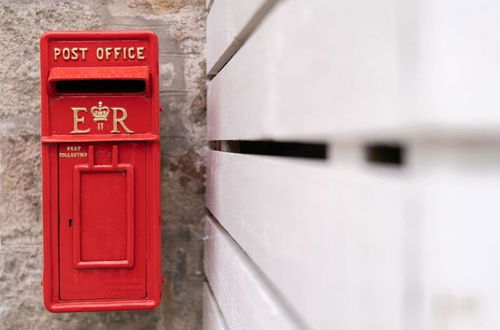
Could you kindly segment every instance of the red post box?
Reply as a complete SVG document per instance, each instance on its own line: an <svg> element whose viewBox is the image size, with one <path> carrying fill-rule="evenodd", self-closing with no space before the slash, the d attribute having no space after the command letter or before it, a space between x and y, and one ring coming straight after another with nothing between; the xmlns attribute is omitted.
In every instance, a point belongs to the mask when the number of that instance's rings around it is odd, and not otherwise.
<svg viewBox="0 0 500 330"><path fill-rule="evenodd" d="M65 312L152 309L160 303L162 279L161 275L159 121L158 42L155 34L147 31L50 32L43 35L40 42L41 65L41 137L42 143L44 260L43 287L45 307L52 312Z"/></svg>

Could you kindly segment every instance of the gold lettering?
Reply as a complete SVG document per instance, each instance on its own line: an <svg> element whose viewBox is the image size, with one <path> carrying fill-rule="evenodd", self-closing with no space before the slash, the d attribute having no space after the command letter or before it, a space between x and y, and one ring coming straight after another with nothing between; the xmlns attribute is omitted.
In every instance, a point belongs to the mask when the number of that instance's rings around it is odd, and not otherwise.
<svg viewBox="0 0 500 330"><path fill-rule="evenodd" d="M137 47L137 59L144 60L144 58L145 58L143 54L144 48L145 47Z"/></svg>
<svg viewBox="0 0 500 330"><path fill-rule="evenodd" d="M135 59L135 55L134 54L135 48L133 47L129 47L128 50L128 58L133 59Z"/></svg>
<svg viewBox="0 0 500 330"><path fill-rule="evenodd" d="M73 60L77 60L79 56L77 52L78 50L78 48L71 48L71 59Z"/></svg>
<svg viewBox="0 0 500 330"><path fill-rule="evenodd" d="M96 55L97 59L102 60L104 56L104 52L103 48L100 48L100 47L96 49Z"/></svg>
<svg viewBox="0 0 500 330"><path fill-rule="evenodd" d="M68 48L70 47L67 47L63 48L54 48L54 60L57 60L62 54L62 58L67 61L70 60L78 60L81 58L83 60L87 59L86 58L86 52L89 48L80 48L76 47Z"/></svg>
<svg viewBox="0 0 500 330"><path fill-rule="evenodd" d="M110 57L112 52L112 48L108 47L106 49L105 47L106 60L109 60Z"/></svg>
<svg viewBox="0 0 500 330"><path fill-rule="evenodd" d="M64 60L69 60L70 58L70 49L68 48L63 48L62 52L62 56Z"/></svg>
<svg viewBox="0 0 500 330"><path fill-rule="evenodd" d="M104 60L108 61L112 59L116 61L121 59L124 60L135 60L133 59L141 60L145 60L145 47L100 47L96 49L96 58L101 61ZM87 48L76 48L80 50L82 59L85 59ZM62 52L63 57L65 56L64 48ZM73 52L73 49L70 51ZM70 58L73 59L73 57Z"/></svg>
<svg viewBox="0 0 500 330"><path fill-rule="evenodd" d="M88 133L90 132L90 128L84 130L80 130L78 127L78 124L81 123L83 124L84 122L84 117L78 117L78 113L81 111L87 112L87 109L85 108L72 107L74 124L74 128L73 131L70 132L70 134L79 134Z"/></svg>
<svg viewBox="0 0 500 330"><path fill-rule="evenodd" d="M54 48L54 60L57 60L58 57L61 53L61 49L59 48Z"/></svg>
<svg viewBox="0 0 500 330"><path fill-rule="evenodd" d="M121 48L117 47L118 48L114 48L114 59L117 60L119 56Z"/></svg>
<svg viewBox="0 0 500 330"><path fill-rule="evenodd" d="M110 109L114 110L113 111L113 129L110 133L121 133L118 129L118 123L120 124L126 133L133 133L133 131L128 128L125 124L124 122L127 118L127 111L123 108L115 107ZM118 118L117 114L119 110L122 114L122 116Z"/></svg>
<svg viewBox="0 0 500 330"><path fill-rule="evenodd" d="M59 155L60 158L74 158L87 157L88 155L88 153L86 152L78 152L72 153L60 152Z"/></svg>
<svg viewBox="0 0 500 330"><path fill-rule="evenodd" d="M89 48L79 48L80 51L82 55L82 60L85 60L86 58L86 53L88 49Z"/></svg>

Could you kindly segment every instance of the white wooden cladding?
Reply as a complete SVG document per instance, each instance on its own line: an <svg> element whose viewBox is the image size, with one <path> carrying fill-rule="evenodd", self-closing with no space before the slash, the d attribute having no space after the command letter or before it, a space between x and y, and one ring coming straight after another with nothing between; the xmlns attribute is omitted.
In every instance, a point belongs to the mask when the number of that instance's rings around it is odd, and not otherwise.
<svg viewBox="0 0 500 330"><path fill-rule="evenodd" d="M248 258L224 231L211 219L207 217L206 226L207 239L204 252L205 260L205 272L213 292L222 311L225 321L230 329L297 329L296 323L285 309L283 304L272 292L261 275L252 264Z"/></svg>
<svg viewBox="0 0 500 330"><path fill-rule="evenodd" d="M207 38L206 53L207 73L210 75L215 75L242 45L258 23L276 1L277 0L216 0L207 19Z"/></svg>
<svg viewBox="0 0 500 330"><path fill-rule="evenodd" d="M266 294L273 307L284 311L277 319L287 324L281 328L418 330L471 329L500 329L500 264L495 257L500 248L499 231L500 197L500 98L497 90L500 85L500 6L497 0L431 0L399 1L283 0L276 2L215 0L208 17L207 71L213 76L208 88L208 132L210 140L249 140L270 139L296 141L320 140L334 146L332 159L317 162L210 151L208 157L207 206L217 220L207 222L206 276L229 329L273 327L268 314L257 308ZM382 169L363 163L363 144L382 140L401 141L408 157L405 166ZM253 294L241 293L244 283ZM263 320L256 322L259 312Z"/></svg>
<svg viewBox="0 0 500 330"><path fill-rule="evenodd" d="M418 291L414 291L414 302L421 303L408 306L414 319L414 329L481 329L493 330L500 329L500 263L496 253L500 250L500 240L498 236L500 229L499 217L500 213L500 149L497 141L457 141L452 144L431 142L416 143L412 151L413 213L417 217L412 229L407 236L407 244L415 249L418 262L413 269L407 269L408 274L413 274L407 279L414 282Z"/></svg>
<svg viewBox="0 0 500 330"><path fill-rule="evenodd" d="M480 142L440 143L434 141L412 145L409 169L380 169L363 166L356 157L341 157L333 164L290 160L210 151L209 157L207 206L249 256L275 285L309 327L316 329L500 329L500 287L497 283L500 276L500 263L496 262L496 251L500 250L498 215L500 211L500 149L497 144ZM234 269L219 266L219 276ZM228 295L237 294L237 290L228 290ZM234 309L247 310L236 303Z"/></svg>
<svg viewBox="0 0 500 330"><path fill-rule="evenodd" d="M206 2L206 7L209 12L210 10L212 5L214 1L215 0L208 0L204 1Z"/></svg>
<svg viewBox="0 0 500 330"><path fill-rule="evenodd" d="M500 55L500 26L497 19L500 15L500 7L497 0L431 0L409 1L388 0L380 1L356 0L349 1L335 0L284 0L277 3L250 37L212 81L208 91L209 121L209 138L213 140L278 138L282 139L371 138L383 138L455 135L497 135L500 124L500 100L497 88L500 84L500 67L497 62ZM218 15L217 2L225 4L226 12L238 11L241 1L217 0L209 17L208 57L221 56L222 50L210 52L214 44L228 44L223 33L217 33L217 29L229 29L227 24L214 20Z"/></svg>
<svg viewBox="0 0 500 330"><path fill-rule="evenodd" d="M207 284L205 284L203 290L203 330L226 330L227 327L223 318L221 314L220 310L214 297Z"/></svg>
<svg viewBox="0 0 500 330"><path fill-rule="evenodd" d="M277 287L308 326L317 329L400 329L403 301L403 275L401 266L404 255L402 232L404 224L402 201L405 197L402 190L400 174L391 172L374 174L343 168L330 167L319 163L287 160L211 151L209 155L207 206L212 213Z"/></svg>

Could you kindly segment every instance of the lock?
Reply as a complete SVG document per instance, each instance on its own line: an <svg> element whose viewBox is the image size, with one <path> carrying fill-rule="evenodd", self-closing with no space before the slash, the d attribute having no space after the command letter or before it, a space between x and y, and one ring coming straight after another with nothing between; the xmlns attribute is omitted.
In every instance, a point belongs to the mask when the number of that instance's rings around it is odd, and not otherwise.
<svg viewBox="0 0 500 330"><path fill-rule="evenodd" d="M42 35L40 43L41 75L41 111L43 236L44 252L43 291L45 307L52 312L71 312L152 309L160 304L162 283L161 268L160 185L159 96L158 42L155 33L147 31L98 31L92 32L49 32Z"/></svg>

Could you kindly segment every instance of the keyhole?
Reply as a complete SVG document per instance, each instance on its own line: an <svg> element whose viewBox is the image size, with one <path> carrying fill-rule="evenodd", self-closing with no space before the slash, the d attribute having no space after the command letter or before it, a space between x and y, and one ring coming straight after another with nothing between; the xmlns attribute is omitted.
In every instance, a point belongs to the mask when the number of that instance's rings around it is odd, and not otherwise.
<svg viewBox="0 0 500 330"><path fill-rule="evenodd" d="M74 220L70 219L68 220L69 226L70 228L72 225L72 221Z"/></svg>

